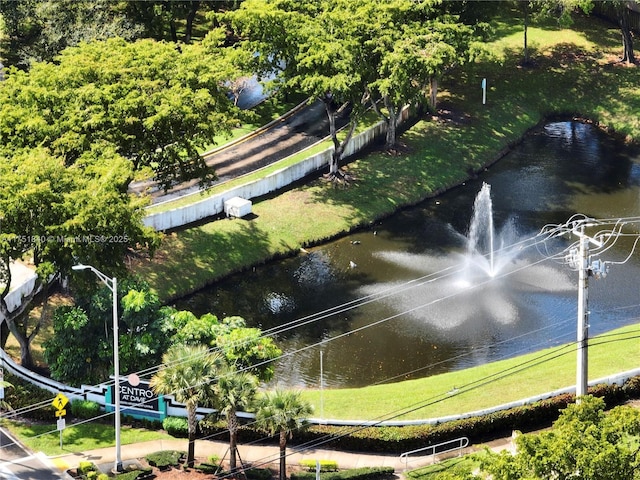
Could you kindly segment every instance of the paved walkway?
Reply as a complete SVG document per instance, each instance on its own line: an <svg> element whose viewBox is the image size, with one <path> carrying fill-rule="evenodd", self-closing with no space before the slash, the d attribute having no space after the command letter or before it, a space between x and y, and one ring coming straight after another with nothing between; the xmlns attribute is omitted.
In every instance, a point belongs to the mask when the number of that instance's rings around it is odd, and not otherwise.
<svg viewBox="0 0 640 480"><path fill-rule="evenodd" d="M328 460L337 462L339 469L346 469L364 467L393 467L396 473L400 474L404 471L414 469L434 463L434 460L441 460L440 456L411 456L406 460L397 455L370 454L323 449L312 449L299 452L293 447L287 449L287 465L296 465L302 460ZM187 451L188 443L187 439L165 439L121 446L121 455L123 464L136 459L144 458L147 454L162 450L174 450ZM91 461L98 465L113 464L115 460L115 447L111 447L85 452L77 452L48 459L55 467L64 472L68 469L77 467L81 461ZM250 445L239 445L239 455L242 461L256 466L272 464L277 466L279 457L279 450L277 446ZM219 441L196 440L196 457L205 459L213 455L228 459L228 443ZM511 437L490 442L485 445L496 451L511 448ZM483 446L477 445L465 448L462 453L469 453ZM452 452L448 456L455 456L459 452Z"/></svg>

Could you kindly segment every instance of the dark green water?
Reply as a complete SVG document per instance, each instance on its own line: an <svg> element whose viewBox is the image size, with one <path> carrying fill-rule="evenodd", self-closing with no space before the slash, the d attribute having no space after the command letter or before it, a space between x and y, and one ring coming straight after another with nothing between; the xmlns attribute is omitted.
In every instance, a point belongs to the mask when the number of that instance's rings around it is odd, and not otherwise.
<svg viewBox="0 0 640 480"><path fill-rule="evenodd" d="M276 262L235 277L183 299L176 306L202 314L209 311L219 316L240 315L251 324L276 334L277 342L287 354L278 364L276 378L280 384L314 387L320 386L320 353L322 349L324 385L331 387L363 386L381 382L421 377L476 365L576 340L577 273L562 263L547 259L546 254L559 252L576 238L547 245L549 252L527 247L516 258L508 258L490 281L474 279L481 284L469 289L458 275L447 275L464 263L465 242L475 199L485 182L490 185L497 241L507 235L510 242L533 237L546 224L560 224L578 212L596 218L640 216L640 153L617 142L591 126L573 122L549 123L526 138L516 149L480 177L422 205L400 212L374 227L300 254L297 258ZM622 265L613 265L606 279L589 282L591 335L636 322L640 316L640 260L637 253ZM602 257L605 261L623 261L633 246L629 239L619 242Z"/></svg>

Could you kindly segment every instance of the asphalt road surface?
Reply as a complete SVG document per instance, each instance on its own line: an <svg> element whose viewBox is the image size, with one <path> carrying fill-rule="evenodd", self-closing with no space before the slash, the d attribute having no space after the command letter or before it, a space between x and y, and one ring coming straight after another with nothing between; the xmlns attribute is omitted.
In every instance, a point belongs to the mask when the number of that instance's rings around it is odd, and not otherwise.
<svg viewBox="0 0 640 480"><path fill-rule="evenodd" d="M0 479L7 480L45 480L62 479L69 478L62 474L54 467L48 464L46 457L39 455L35 455L25 449L12 438L4 429L0 429Z"/></svg>
<svg viewBox="0 0 640 480"><path fill-rule="evenodd" d="M329 135L328 119L322 102L318 101L304 107L287 116L283 117L269 128L249 136L244 140L230 145L204 157L207 164L214 169L218 179L215 183L223 182L269 165L303 149L321 140ZM199 190L198 181L194 180L176 186L167 192L158 189L153 182L138 182L129 189L136 192L146 191L152 197L152 203L158 203L176 198ZM346 119L342 118L337 123L338 129L346 123Z"/></svg>

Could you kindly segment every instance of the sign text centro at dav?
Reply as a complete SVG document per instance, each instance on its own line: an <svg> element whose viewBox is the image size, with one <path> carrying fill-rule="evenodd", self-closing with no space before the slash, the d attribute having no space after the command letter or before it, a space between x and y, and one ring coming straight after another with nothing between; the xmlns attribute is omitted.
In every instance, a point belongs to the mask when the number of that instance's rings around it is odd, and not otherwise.
<svg viewBox="0 0 640 480"><path fill-rule="evenodd" d="M148 383L142 382L134 386L127 381L123 381L120 386L120 399L121 405L143 410L158 411L158 398L150 388Z"/></svg>

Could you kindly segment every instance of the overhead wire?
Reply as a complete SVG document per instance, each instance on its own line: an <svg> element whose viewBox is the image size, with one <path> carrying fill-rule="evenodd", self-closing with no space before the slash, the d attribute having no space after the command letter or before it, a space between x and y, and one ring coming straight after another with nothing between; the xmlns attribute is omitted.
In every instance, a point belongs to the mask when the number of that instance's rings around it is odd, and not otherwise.
<svg viewBox="0 0 640 480"><path fill-rule="evenodd" d="M412 288L450 276L453 272L445 273L454 267L449 267L440 271L414 279L399 286L392 287L380 293L367 296L326 310L288 323L282 329L282 326L267 330L263 336L270 336L310 323L347 310L383 298L388 295L392 295ZM280 358L300 352L370 327L427 306L453 296L449 295L443 298L435 300L373 323L328 339L324 339L321 341L281 356ZM535 245L546 244L547 240L557 235L570 222L566 222L563 226L551 226L547 229L543 228L539 234L517 243L530 246ZM147 373L156 371L164 365L159 365L149 369ZM540 236L544 237L540 240L535 239ZM472 288L477 288L485 282ZM548 257L535 264L550 258ZM507 248L512 249L513 244ZM145 370L139 373L145 374ZM438 278L433 276L440 275ZM459 269L454 271L459 272Z"/></svg>

